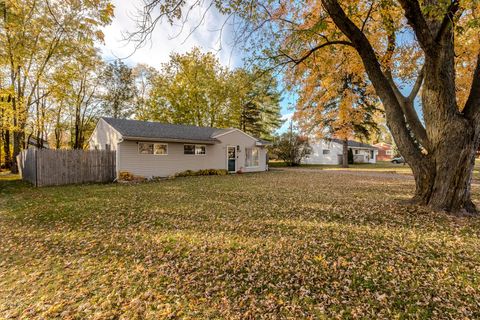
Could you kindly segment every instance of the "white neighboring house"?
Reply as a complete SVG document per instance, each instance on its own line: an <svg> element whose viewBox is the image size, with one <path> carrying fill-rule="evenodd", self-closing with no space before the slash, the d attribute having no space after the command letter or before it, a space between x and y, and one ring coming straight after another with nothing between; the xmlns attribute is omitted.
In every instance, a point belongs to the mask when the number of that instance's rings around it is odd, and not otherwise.
<svg viewBox="0 0 480 320"><path fill-rule="evenodd" d="M188 170L215 169L225 169L232 173L237 171L248 172L266 171L268 167L266 146L271 143L253 137L238 129L221 129L206 127L166 124L154 122L109 118L104 117L99 120L89 140L89 149L105 149L116 150L116 163L117 177L120 172L127 172L147 178L171 176L176 173Z"/></svg>
<svg viewBox="0 0 480 320"><path fill-rule="evenodd" d="M329 140L314 140L309 144L312 148L311 154L302 159L302 163L307 164L319 164L334 165L341 164L342 160L343 146L343 141L339 139L331 139ZM377 149L369 144L348 140L348 148L352 150L354 158L354 163L376 163Z"/></svg>

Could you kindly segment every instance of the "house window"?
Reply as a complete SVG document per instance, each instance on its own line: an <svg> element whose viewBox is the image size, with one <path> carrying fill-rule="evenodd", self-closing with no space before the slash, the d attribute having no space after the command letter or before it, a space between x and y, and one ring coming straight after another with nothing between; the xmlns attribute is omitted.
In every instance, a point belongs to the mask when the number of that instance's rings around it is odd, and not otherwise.
<svg viewBox="0 0 480 320"><path fill-rule="evenodd" d="M246 148L246 161L245 163L246 167L258 167L259 165L259 149L257 148Z"/></svg>
<svg viewBox="0 0 480 320"><path fill-rule="evenodd" d="M163 155L167 155L168 153L168 144L162 143L151 143L139 142L138 144L138 148L139 154L148 154Z"/></svg>
<svg viewBox="0 0 480 320"><path fill-rule="evenodd" d="M105 144L105 148L106 150L110 150L111 149L111 145L109 144Z"/></svg>
<svg viewBox="0 0 480 320"><path fill-rule="evenodd" d="M355 151L355 154L359 154L359 150L357 148Z"/></svg>
<svg viewBox="0 0 480 320"><path fill-rule="evenodd" d="M205 155L206 153L206 146L204 145L184 144L184 154L189 155Z"/></svg>
<svg viewBox="0 0 480 320"><path fill-rule="evenodd" d="M386 155L390 155L389 156L393 155L393 151L391 150L387 150L385 151Z"/></svg>
<svg viewBox="0 0 480 320"><path fill-rule="evenodd" d="M204 145L195 145L195 154L200 155L205 155L206 153L206 146Z"/></svg>
<svg viewBox="0 0 480 320"><path fill-rule="evenodd" d="M154 146L154 154L157 155L167 155L168 153L168 146L167 144L159 143L155 143Z"/></svg>
<svg viewBox="0 0 480 320"><path fill-rule="evenodd" d="M153 154L153 143L145 143L139 142L138 145L139 154Z"/></svg>
<svg viewBox="0 0 480 320"><path fill-rule="evenodd" d="M195 145L191 144L185 144L184 147L184 154L188 155L192 155L195 154Z"/></svg>
<svg viewBox="0 0 480 320"><path fill-rule="evenodd" d="M330 150L328 149L323 149L323 155L327 155L330 154Z"/></svg>

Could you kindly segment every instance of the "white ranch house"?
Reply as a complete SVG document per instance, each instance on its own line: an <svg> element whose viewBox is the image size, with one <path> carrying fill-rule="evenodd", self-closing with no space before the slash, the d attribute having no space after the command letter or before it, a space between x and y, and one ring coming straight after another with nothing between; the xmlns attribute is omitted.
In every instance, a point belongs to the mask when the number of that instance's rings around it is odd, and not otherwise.
<svg viewBox="0 0 480 320"><path fill-rule="evenodd" d="M109 118L104 117L99 120L89 140L89 149L108 149L116 151L116 165L117 177L120 172L126 172L147 178L160 177L167 177L186 170L217 169L225 169L232 173L240 170L244 172L253 172L266 171L268 167L267 158L267 151L265 147L269 143L251 136L238 129L222 129L182 125L177 125L143 121Z"/></svg>
<svg viewBox="0 0 480 320"><path fill-rule="evenodd" d="M338 139L331 139L329 140L314 140L309 144L312 148L311 154L302 159L302 163L307 164L317 164L336 165L342 163L343 141ZM354 158L354 163L376 163L376 158L378 152L376 148L368 144L349 140L348 143L348 148L352 150Z"/></svg>

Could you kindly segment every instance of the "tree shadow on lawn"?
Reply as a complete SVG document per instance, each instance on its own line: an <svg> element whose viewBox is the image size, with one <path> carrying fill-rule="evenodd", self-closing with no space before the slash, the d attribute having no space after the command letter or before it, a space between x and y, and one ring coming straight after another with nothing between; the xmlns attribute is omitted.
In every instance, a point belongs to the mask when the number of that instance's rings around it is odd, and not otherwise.
<svg viewBox="0 0 480 320"><path fill-rule="evenodd" d="M151 318L166 316L203 318L207 317L244 318L257 314L273 317L357 316L390 318L401 315L424 317L480 317L476 301L480 300L478 220L460 219L418 208L398 205L397 201L413 190L411 182L339 177L335 174L277 173L219 177L194 177L161 182L132 185L93 185L44 188L12 187L9 195L1 194L0 231L3 238L0 247L0 279L0 314L29 314L33 317L71 316L86 317L94 315Z"/></svg>
<svg viewBox="0 0 480 320"><path fill-rule="evenodd" d="M264 231L279 228L280 232L272 232L256 237L235 231L175 230L156 227L133 229L72 231L52 232L45 231L33 232L27 228L11 230L17 237L8 236L0 268L3 280L1 304L8 304L10 309L31 310L38 316L108 314L113 311L125 316L153 314L171 304L169 312L177 316L194 316L247 317L252 312L269 316L301 316L324 314L330 316L348 315L350 311L366 316L377 317L392 317L399 314L421 315L431 317L445 315L455 317L466 315L474 317L480 315L474 302L480 295L477 273L480 260L477 250L479 242L471 239L440 237L436 234L418 234L413 232L334 223L319 223L290 221L268 222L258 228ZM50 306L62 306L52 311Z"/></svg>
<svg viewBox="0 0 480 320"><path fill-rule="evenodd" d="M304 173L275 173L218 177L193 177L167 181L127 185L109 184L74 185L57 187L34 188L20 181L7 181L0 196L5 209L2 218L13 223L51 228L106 229L114 228L121 229L156 226L174 230L187 228L210 231L235 230L240 228L235 222L250 221L257 223L271 220L293 219L301 221L331 222L392 228L403 228L430 231L444 231L452 234L478 232L480 225L479 219L459 218L440 213L436 213L422 207L405 205L404 201L410 198L414 186L411 181L396 178L380 180L374 177L359 177L347 175ZM474 197L479 196L474 187ZM248 233L255 230L244 230Z"/></svg>

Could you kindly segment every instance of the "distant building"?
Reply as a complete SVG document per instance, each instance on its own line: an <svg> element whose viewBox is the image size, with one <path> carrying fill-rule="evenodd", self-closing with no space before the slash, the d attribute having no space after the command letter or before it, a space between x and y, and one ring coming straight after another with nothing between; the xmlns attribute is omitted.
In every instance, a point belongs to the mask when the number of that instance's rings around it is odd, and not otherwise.
<svg viewBox="0 0 480 320"><path fill-rule="evenodd" d="M383 142L381 143L374 144L378 151L377 158L378 161L389 161L393 159L395 155L394 152L392 144L384 143Z"/></svg>
<svg viewBox="0 0 480 320"><path fill-rule="evenodd" d="M302 160L302 163L307 164L325 164L334 165L341 164L343 159L343 141L339 139L322 140L324 139L311 142L312 152ZM376 163L377 148L368 144L350 140L348 142L348 149L352 150L354 159L354 163Z"/></svg>

